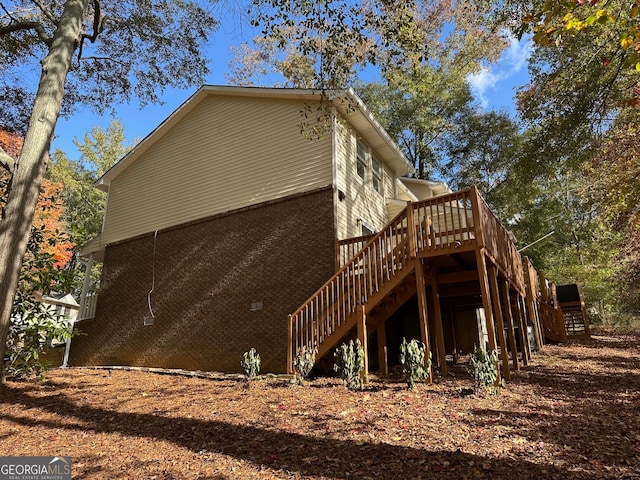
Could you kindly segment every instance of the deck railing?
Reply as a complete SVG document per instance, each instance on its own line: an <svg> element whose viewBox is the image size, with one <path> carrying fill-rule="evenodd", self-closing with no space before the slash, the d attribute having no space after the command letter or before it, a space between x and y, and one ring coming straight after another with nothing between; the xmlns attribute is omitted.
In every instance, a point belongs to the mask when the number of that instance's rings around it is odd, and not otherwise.
<svg viewBox="0 0 640 480"><path fill-rule="evenodd" d="M496 218L474 187L470 189L409 204L383 230L372 236L357 237L339 242L338 259L341 265L340 270L298 309L290 315L289 328L288 369L292 368L293 355L303 346L310 348L319 347L329 336L349 326L358 306L366 304L372 296L379 292L414 258L420 256L441 255L485 245L504 271L524 286L521 259L508 233Z"/></svg>
<svg viewBox="0 0 640 480"><path fill-rule="evenodd" d="M95 317L96 305L97 307L98 293L88 293L81 301L78 313L78 320L90 319Z"/></svg>
<svg viewBox="0 0 640 480"><path fill-rule="evenodd" d="M348 263L374 236L376 234L371 234L343 239L338 241L338 265L341 267Z"/></svg>
<svg viewBox="0 0 640 480"><path fill-rule="evenodd" d="M319 347L324 340L346 324L350 316L354 314L358 306L366 304L367 300L395 276L396 272L402 269L409 258L409 241L407 224L407 209L405 208L383 230L372 236L368 243L306 302L290 316L289 332L290 342L288 354L288 369L292 367L293 355L303 346L310 348Z"/></svg>
<svg viewBox="0 0 640 480"><path fill-rule="evenodd" d="M525 291L524 270L522 259L513 241L509 232L497 218L481 196L477 194L479 217L481 223L482 239L482 243L486 248L488 253L494 257L496 264L517 287L521 292Z"/></svg>
<svg viewBox="0 0 640 480"><path fill-rule="evenodd" d="M446 250L458 249L463 246L476 244L476 231L472 208L473 190L466 190L410 204L413 210L417 252L440 252Z"/></svg>

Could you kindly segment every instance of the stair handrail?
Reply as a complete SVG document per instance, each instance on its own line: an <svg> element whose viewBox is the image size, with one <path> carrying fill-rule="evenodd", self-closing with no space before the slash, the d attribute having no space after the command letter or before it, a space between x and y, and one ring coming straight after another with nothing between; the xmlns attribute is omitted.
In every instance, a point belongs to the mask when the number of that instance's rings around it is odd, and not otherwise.
<svg viewBox="0 0 640 480"><path fill-rule="evenodd" d="M409 230L414 228L408 221L408 208L404 207L382 230L378 232L343 266L304 303L289 316L288 329L288 344L287 367L290 374L293 366L293 355L302 345L311 348L318 347L324 337L328 336L347 321L347 317L356 311L357 306L364 304L369 297L384 284L386 278L391 279L400 265L398 256L403 252L402 259L408 259L408 240L411 236ZM313 325L314 319L321 311L327 315L323 322L315 318L316 325ZM306 312L306 322L300 317ZM374 259L373 264L369 259ZM398 238L404 239L398 242ZM298 328L294 328L295 323Z"/></svg>

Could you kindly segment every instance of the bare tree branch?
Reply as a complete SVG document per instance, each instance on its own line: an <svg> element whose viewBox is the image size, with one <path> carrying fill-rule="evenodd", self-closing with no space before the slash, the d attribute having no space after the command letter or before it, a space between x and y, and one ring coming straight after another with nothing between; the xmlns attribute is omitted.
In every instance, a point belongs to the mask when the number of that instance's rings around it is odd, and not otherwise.
<svg viewBox="0 0 640 480"><path fill-rule="evenodd" d="M37 34L38 38L47 46L51 46L52 38L47 33L41 23L32 21L26 21L24 22L12 23L12 24L0 27L0 36L4 36L17 31L26 30L34 30Z"/></svg>
<svg viewBox="0 0 640 480"><path fill-rule="evenodd" d="M42 12L53 24L57 26L58 24L58 20L52 12L44 6L40 0L33 0L33 1L36 5Z"/></svg>
<svg viewBox="0 0 640 480"><path fill-rule="evenodd" d="M93 31L91 35L87 34L82 35L79 47L78 56L78 63L82 59L82 55L84 40L88 40L92 43L94 43L100 33L104 30L105 26L105 17L102 16L100 3L99 0L93 0L92 2L94 7L93 22Z"/></svg>

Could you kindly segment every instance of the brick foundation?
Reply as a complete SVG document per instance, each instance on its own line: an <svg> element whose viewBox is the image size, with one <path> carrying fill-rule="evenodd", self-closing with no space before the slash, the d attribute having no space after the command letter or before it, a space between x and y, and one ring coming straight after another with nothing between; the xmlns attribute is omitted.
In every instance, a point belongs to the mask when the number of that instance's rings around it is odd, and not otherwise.
<svg viewBox="0 0 640 480"><path fill-rule="evenodd" d="M85 335L73 338L69 365L124 365L232 372L240 371L241 354L254 346L262 357L262 372L284 372L286 368L287 334L287 317L324 283L334 273L335 237L332 187L321 190L213 217L206 220L159 232L155 244L155 267L153 262L154 234L148 235L107 247L95 320L81 321L77 326ZM146 298L151 288L155 269L155 283L151 304L155 319L153 326L143 326L143 318L150 315ZM262 307L252 312L252 305L260 302Z"/></svg>

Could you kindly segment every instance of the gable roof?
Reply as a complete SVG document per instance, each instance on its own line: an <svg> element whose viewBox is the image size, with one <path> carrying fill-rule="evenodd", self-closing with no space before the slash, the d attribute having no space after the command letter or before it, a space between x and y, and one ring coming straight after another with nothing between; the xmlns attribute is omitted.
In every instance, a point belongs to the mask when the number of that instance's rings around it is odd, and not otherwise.
<svg viewBox="0 0 640 480"><path fill-rule="evenodd" d="M393 169L396 176L406 175L413 172L413 167L410 162L352 89L326 91L305 89L222 86L206 85L199 89L148 135L101 177L96 182L96 187L108 193L110 182L121 173L133 162L209 95L217 95L292 99L312 101L317 102L324 98L329 100L340 114L355 128L360 136L381 156L383 161Z"/></svg>

